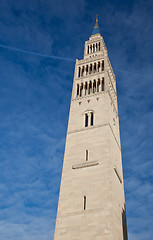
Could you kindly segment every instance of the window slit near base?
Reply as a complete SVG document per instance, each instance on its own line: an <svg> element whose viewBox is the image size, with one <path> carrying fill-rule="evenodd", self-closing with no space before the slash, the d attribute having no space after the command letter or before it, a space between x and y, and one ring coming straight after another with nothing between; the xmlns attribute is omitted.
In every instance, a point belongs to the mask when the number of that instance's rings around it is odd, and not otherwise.
<svg viewBox="0 0 153 240"><path fill-rule="evenodd" d="M87 162L88 160L88 150L86 150L86 155L85 158Z"/></svg>
<svg viewBox="0 0 153 240"><path fill-rule="evenodd" d="M86 210L86 196L84 196L84 204L83 209Z"/></svg>

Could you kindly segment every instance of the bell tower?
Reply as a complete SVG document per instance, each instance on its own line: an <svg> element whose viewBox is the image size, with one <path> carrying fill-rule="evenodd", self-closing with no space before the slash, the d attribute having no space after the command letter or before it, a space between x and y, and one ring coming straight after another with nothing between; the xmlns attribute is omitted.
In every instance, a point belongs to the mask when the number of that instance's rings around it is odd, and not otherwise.
<svg viewBox="0 0 153 240"><path fill-rule="evenodd" d="M116 82L115 76L109 59L107 49L105 45L104 40L100 33L98 23L98 19L96 16L96 23L94 27L93 32L89 40L85 42L84 54L84 58L76 61L71 102L65 150L58 207L54 240L127 240L127 234L125 204L122 165L119 126L119 120L117 103Z"/></svg>

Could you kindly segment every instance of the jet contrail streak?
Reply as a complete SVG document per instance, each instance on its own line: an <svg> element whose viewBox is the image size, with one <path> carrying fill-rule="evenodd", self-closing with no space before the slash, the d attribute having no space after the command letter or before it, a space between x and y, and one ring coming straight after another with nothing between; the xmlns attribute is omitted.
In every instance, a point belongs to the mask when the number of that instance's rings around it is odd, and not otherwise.
<svg viewBox="0 0 153 240"><path fill-rule="evenodd" d="M60 60L62 60L74 62L76 61L74 59L61 57L49 55L39 53L35 52L22 49L12 47L7 45L1 44L0 43L0 47L3 48L14 51L19 52L26 54L29 54L41 57L55 59Z"/></svg>
<svg viewBox="0 0 153 240"><path fill-rule="evenodd" d="M70 58L67 58L56 56L43 54L35 52L22 49L17 48L2 44L0 44L0 47L6 49L18 52L22 52L21 53L33 55L41 57L53 59L60 60L75 62L75 60ZM142 76L138 73L130 72L131 71L119 70L114 68L115 71L118 72L122 73L131 74L139 76Z"/></svg>

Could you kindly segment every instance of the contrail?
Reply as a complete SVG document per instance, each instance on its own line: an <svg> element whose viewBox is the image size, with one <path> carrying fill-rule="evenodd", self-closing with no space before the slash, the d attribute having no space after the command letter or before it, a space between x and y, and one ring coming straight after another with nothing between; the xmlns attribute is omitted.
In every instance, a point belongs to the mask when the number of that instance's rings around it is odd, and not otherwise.
<svg viewBox="0 0 153 240"><path fill-rule="evenodd" d="M22 49L17 48L2 44L0 44L0 47L6 49L18 52L22 52L21 53L33 55L41 57L53 59L60 60L75 62L75 60L70 58L61 57L57 56L49 55L44 54L35 52ZM131 74L139 76L143 76L138 73L127 71L123 70L119 70L115 68L113 69L117 72L128 74Z"/></svg>
<svg viewBox="0 0 153 240"><path fill-rule="evenodd" d="M17 48L2 44L0 44L0 47L3 48L14 51L19 52L26 54L29 54L41 57L55 59L60 60L62 60L74 62L76 61L74 59L61 57L49 55L39 53L35 52L22 49Z"/></svg>

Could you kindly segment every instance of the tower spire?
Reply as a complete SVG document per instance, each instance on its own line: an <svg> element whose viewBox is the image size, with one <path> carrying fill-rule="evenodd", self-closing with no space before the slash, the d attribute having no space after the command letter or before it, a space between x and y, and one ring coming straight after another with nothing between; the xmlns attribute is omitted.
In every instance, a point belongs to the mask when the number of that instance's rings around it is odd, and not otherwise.
<svg viewBox="0 0 153 240"><path fill-rule="evenodd" d="M100 33L99 29L98 20L98 14L96 14L96 21L92 34L93 35Z"/></svg>
<svg viewBox="0 0 153 240"><path fill-rule="evenodd" d="M85 44L84 58L76 61L73 84L69 118L66 141L61 182L54 240L97 240L101 239L106 240L128 240L127 236L126 219L124 191L122 168L121 151L119 127L116 86L116 80L110 62L105 44L102 36L95 30L99 29L97 15L96 18L96 24L94 27L95 32L93 34Z"/></svg>
<svg viewBox="0 0 153 240"><path fill-rule="evenodd" d="M98 14L96 14L96 23L94 27L95 29L95 27L99 27L98 24Z"/></svg>

